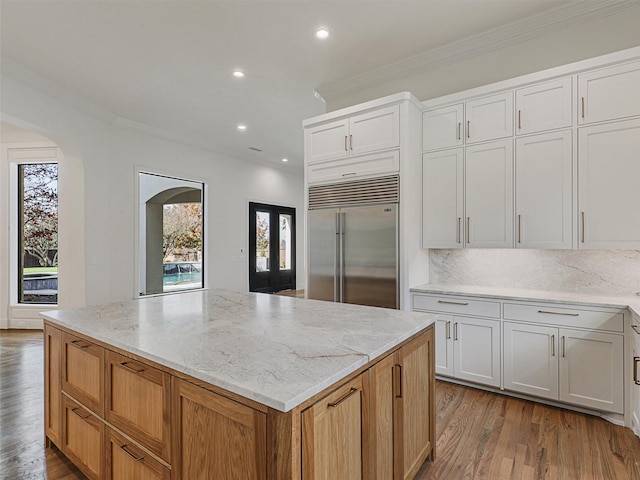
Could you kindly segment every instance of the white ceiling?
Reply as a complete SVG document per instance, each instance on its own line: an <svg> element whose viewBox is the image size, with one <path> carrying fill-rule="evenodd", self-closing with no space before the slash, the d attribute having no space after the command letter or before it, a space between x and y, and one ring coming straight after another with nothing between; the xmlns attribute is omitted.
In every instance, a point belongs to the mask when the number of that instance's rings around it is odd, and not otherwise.
<svg viewBox="0 0 640 480"><path fill-rule="evenodd" d="M291 168L301 170L303 146L301 120L325 112L324 103L313 96L315 89L319 92L399 61L548 10L580 2L565 0L429 0L287 1L93 0L0 0L0 51L5 67L10 64L21 66L109 113L116 120L239 158L281 166L281 158L287 157ZM327 26L333 35L323 42L313 37L316 27ZM235 80L231 74L235 67L247 72L245 79ZM244 123L249 127L244 133L236 130L237 123ZM249 147L260 148L263 152L253 152Z"/></svg>

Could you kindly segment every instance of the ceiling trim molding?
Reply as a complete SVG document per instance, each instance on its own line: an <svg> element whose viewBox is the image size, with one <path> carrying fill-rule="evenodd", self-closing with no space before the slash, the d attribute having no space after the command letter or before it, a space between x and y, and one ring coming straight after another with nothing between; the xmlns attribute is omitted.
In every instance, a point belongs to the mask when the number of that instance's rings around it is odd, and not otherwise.
<svg viewBox="0 0 640 480"><path fill-rule="evenodd" d="M361 74L322 86L315 89L325 98L353 93L367 87L391 80L404 78L411 73L425 72L456 63L504 48L508 46L557 32L568 27L590 22L614 14L638 7L638 0L617 0L605 3L576 2L551 9L442 46L369 71Z"/></svg>

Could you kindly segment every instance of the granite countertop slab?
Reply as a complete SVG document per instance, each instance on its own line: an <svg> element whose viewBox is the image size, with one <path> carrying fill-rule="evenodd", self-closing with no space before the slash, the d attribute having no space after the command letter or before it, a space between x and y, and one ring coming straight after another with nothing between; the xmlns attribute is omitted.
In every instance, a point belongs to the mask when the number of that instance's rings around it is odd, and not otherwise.
<svg viewBox="0 0 640 480"><path fill-rule="evenodd" d="M640 316L640 296L614 296L598 295L564 291L550 291L518 288L463 285L433 284L425 284L409 289L413 292L433 294L452 294L473 297L490 297L507 300L530 301L541 301L551 303L568 304L581 304L599 307L628 308L635 316Z"/></svg>
<svg viewBox="0 0 640 480"><path fill-rule="evenodd" d="M286 412L370 362L433 323L433 315L264 294L242 293L218 289L142 298L126 302L45 312L41 314L49 321L152 361L278 410Z"/></svg>

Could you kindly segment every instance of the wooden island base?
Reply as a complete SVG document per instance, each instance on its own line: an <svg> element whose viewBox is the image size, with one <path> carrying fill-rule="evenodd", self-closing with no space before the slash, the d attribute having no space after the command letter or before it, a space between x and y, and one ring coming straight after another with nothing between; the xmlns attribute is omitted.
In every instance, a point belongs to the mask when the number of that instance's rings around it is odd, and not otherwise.
<svg viewBox="0 0 640 480"><path fill-rule="evenodd" d="M435 458L434 346L432 325L287 412L279 411L51 322L45 319L45 432L48 444L54 444L91 479L156 479L169 480L224 479L279 480L361 479L384 480L413 478L425 460Z"/></svg>

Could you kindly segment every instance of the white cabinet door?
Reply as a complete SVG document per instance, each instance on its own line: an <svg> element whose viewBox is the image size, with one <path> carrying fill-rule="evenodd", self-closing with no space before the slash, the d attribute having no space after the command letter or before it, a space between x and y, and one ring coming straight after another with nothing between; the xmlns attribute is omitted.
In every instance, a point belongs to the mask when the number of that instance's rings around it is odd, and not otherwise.
<svg viewBox="0 0 640 480"><path fill-rule="evenodd" d="M516 230L516 248L568 249L572 247L573 206L572 147L572 132L568 130L520 138L516 140L515 192Z"/></svg>
<svg viewBox="0 0 640 480"><path fill-rule="evenodd" d="M465 106L466 132L466 143L472 143L513 136L513 92L507 92L466 102Z"/></svg>
<svg viewBox="0 0 640 480"><path fill-rule="evenodd" d="M400 108L397 104L392 106L383 108L351 117L349 124L349 146L350 154L357 155L378 150L390 148L397 148L400 144Z"/></svg>
<svg viewBox="0 0 640 480"><path fill-rule="evenodd" d="M327 160L344 157L349 154L348 147L349 123L348 119L344 119L305 129L305 140L306 158L307 164Z"/></svg>
<svg viewBox="0 0 640 480"><path fill-rule="evenodd" d="M504 389L511 390L549 399L558 400L558 346L559 342L558 329L553 327L504 322Z"/></svg>
<svg viewBox="0 0 640 480"><path fill-rule="evenodd" d="M465 169L465 201L466 223L465 247L491 248L508 248L513 247L513 217L514 213L513 188L513 148L511 139L466 148Z"/></svg>
<svg viewBox="0 0 640 480"><path fill-rule="evenodd" d="M460 379L500 388L501 373L500 364L500 321L467 317L454 317L453 331L454 343L454 376Z"/></svg>
<svg viewBox="0 0 640 480"><path fill-rule="evenodd" d="M463 135L464 129L464 104L457 104L423 112L423 151L433 150L458 146L464 143Z"/></svg>
<svg viewBox="0 0 640 480"><path fill-rule="evenodd" d="M437 375L454 376L453 361L453 342L452 338L453 320L453 316L449 315L437 315L435 323L435 370Z"/></svg>
<svg viewBox="0 0 640 480"><path fill-rule="evenodd" d="M579 202L579 248L618 249L640 249L640 190L638 180L640 176L640 120L625 121L579 128L578 188Z"/></svg>
<svg viewBox="0 0 640 480"><path fill-rule="evenodd" d="M516 90L516 134L524 134L572 126L572 80L570 76L556 80Z"/></svg>
<svg viewBox="0 0 640 480"><path fill-rule="evenodd" d="M624 413L624 337L619 335L564 329L560 329L560 400L585 407L622 414Z"/></svg>
<svg viewBox="0 0 640 480"><path fill-rule="evenodd" d="M634 62L585 73L578 76L579 114L578 118L579 124L624 118L640 114L640 62Z"/></svg>
<svg viewBox="0 0 640 480"><path fill-rule="evenodd" d="M423 248L462 248L464 235L463 209L464 193L463 177L464 157L464 152L461 148L423 154L423 187Z"/></svg>

